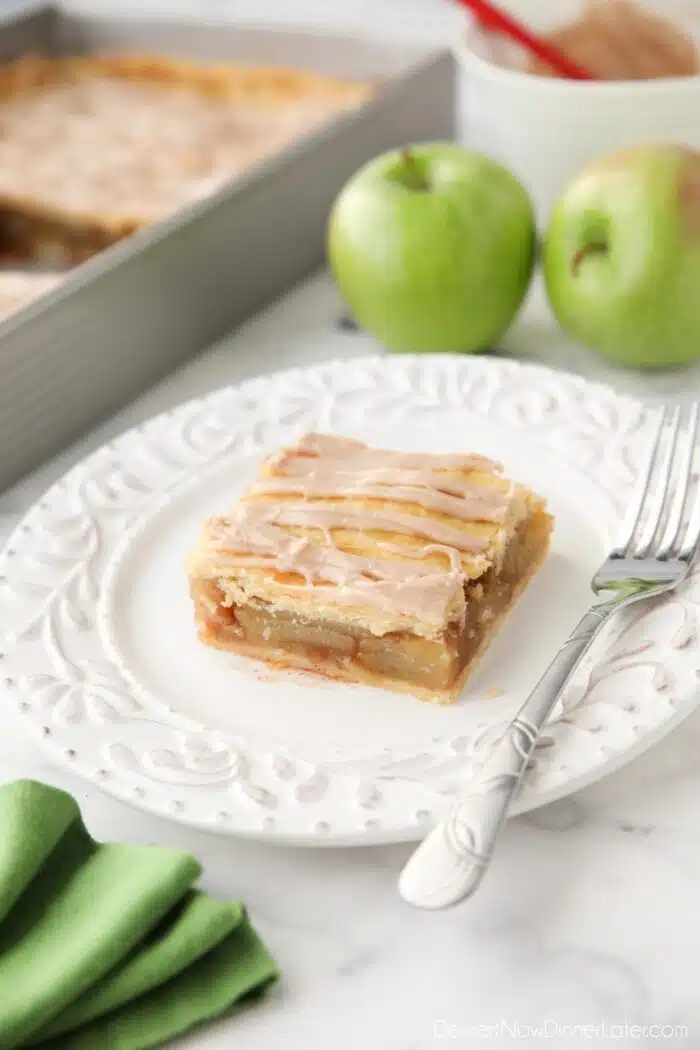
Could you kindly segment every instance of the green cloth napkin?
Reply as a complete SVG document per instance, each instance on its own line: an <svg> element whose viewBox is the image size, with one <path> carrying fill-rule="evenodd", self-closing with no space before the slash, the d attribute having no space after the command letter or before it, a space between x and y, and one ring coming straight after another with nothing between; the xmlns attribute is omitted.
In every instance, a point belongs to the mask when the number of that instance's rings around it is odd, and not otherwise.
<svg viewBox="0 0 700 1050"><path fill-rule="evenodd" d="M191 887L201 872L194 858L166 849L95 843L84 827L76 802L64 792L29 780L0 786L0 1050L29 1046L60 1050L147 1050L206 1021L230 1012L241 1002L261 991L277 977L277 968L249 923L243 906L237 903L220 903Z"/></svg>

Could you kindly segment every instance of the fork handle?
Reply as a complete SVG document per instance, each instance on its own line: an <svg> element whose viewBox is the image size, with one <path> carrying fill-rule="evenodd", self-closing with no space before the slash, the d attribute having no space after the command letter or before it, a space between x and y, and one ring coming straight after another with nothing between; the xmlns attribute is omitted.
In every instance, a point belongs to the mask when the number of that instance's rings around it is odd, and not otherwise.
<svg viewBox="0 0 700 1050"><path fill-rule="evenodd" d="M399 894L408 904L427 909L439 909L455 904L476 890L490 862L498 835L511 801L529 761L539 735L572 673L615 607L614 603L595 606L588 611L559 650L548 668L478 772L465 798L454 805L446 816L417 848L402 871L399 881Z"/></svg>

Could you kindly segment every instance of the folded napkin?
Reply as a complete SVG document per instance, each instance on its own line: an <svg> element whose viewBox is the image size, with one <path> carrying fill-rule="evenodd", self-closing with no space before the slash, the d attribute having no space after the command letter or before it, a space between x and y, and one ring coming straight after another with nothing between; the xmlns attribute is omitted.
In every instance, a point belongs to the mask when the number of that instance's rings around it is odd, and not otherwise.
<svg viewBox="0 0 700 1050"><path fill-rule="evenodd" d="M276 967L238 903L220 903L191 887L201 872L194 858L166 849L95 843L85 829L76 802L64 792L29 780L0 786L0 1050L31 1046L51 1050L147 1050L210 1019L224 1015L263 991L277 976Z"/></svg>

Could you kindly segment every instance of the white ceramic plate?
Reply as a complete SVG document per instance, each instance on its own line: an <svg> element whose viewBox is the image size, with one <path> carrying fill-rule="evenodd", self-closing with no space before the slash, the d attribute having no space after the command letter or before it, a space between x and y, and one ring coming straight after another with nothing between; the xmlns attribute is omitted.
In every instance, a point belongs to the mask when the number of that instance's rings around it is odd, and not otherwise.
<svg viewBox="0 0 700 1050"><path fill-rule="evenodd" d="M309 844L360 844L417 839L467 783L473 769L591 600L587 581L606 550L644 454L650 414L641 405L582 379L491 358L426 357L371 358L280 373L187 404L125 435L87 459L50 490L15 533L1 559L0 627L6 690L43 746L101 788L142 808L222 833ZM551 556L487 654L458 704L445 709L392 693L269 672L196 643L183 563L203 515L224 510L256 474L263 455L310 429L342 433L380 446L436 452L475 450L504 461L507 473L548 497L557 522ZM679 595L634 611L615 625L570 686L528 773L516 810L528 810L590 783L641 752L689 713L696 703L700 656L696 635L700 586L693 579Z"/></svg>

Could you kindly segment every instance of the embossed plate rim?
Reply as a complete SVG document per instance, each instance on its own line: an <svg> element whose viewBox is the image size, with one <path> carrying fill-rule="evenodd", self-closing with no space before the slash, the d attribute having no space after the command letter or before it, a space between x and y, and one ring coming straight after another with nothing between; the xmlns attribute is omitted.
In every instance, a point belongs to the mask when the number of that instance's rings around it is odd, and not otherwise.
<svg viewBox="0 0 700 1050"><path fill-rule="evenodd" d="M633 483L634 461L622 438L638 432L648 419L648 408L602 384L532 364L497 359L438 356L406 358L369 357L280 371L191 400L110 441L69 471L25 516L0 556L6 628L4 688L39 741L51 755L105 791L144 810L215 832L296 844L345 845L416 840L452 797L447 792L434 802L441 772L428 792L425 768L406 774L411 762L400 754L389 769L402 767L401 780L380 768L368 773L348 760L313 762L281 750L258 755L250 745L201 726L160 704L156 708L134 697L128 678L98 645L98 659L67 661L64 680L33 667L49 654L57 639L44 629L53 616L36 617L46 637L10 637L11 611L21 566L26 573L20 585L36 588L18 607L31 610L37 603L58 604L77 620L65 638L94 646L100 630L90 597L107 580L126 525L112 539L105 523L116 508L137 531L158 505L165 505L190 483L193 470L214 469L238 442L243 460L253 453L260 428L293 425L283 418L286 396L290 413L304 391L314 408L301 414L304 427L324 429L324 420L344 395L372 390L377 376L398 402L407 397L479 411L465 399L481 383L492 398L505 393L512 378L523 397L522 419L506 425L526 425L528 397L543 387L545 411L559 411L566 420L563 436L578 437L570 418L572 407L591 410L589 421L601 443L592 462L615 451L608 499L621 483L613 477L616 469L625 474L624 487ZM640 623L625 623L605 645L605 660L586 670L587 697L610 675L645 668L652 676L639 713L619 710L608 701L573 701L551 728L558 747L540 749L541 772L532 775L512 812L523 812L559 798L601 778L649 748L696 707L700 655L686 609L669 664L668 655L652 660L654 641L629 649L619 642ZM106 726L136 730L173 733L180 742L178 756L160 746L164 767L123 768L97 739ZM66 582L50 559L59 519L68 533L74 525L83 563L89 567ZM445 751L428 757L437 771L477 761L499 727L490 724L467 740L463 751ZM171 788L167 780L167 761L182 761L181 775L204 769L210 781ZM572 748L584 764L558 776L547 757ZM31 558L49 556L50 587L32 583ZM80 708L99 728L81 732L74 714ZM608 704L608 724L591 724L591 710ZM159 436L167 438L163 461L148 460ZM109 539L104 564L90 550L104 535ZM54 524L43 540L36 528L48 517ZM306 801L310 816L299 823L300 800ZM86 508L72 517L68 510L82 498ZM84 592L82 598L64 598L69 586ZM88 522L101 514L96 541ZM98 579L90 580L90 558L96 557ZM42 711L63 712L50 726ZM226 417L227 407L236 414L236 427ZM265 401L266 420L254 408ZM424 795L432 800L426 809L419 805ZM149 469L157 478L148 489ZM591 476L591 471L579 460L576 465ZM130 520L128 498L136 502ZM684 594L677 604L693 604Z"/></svg>

